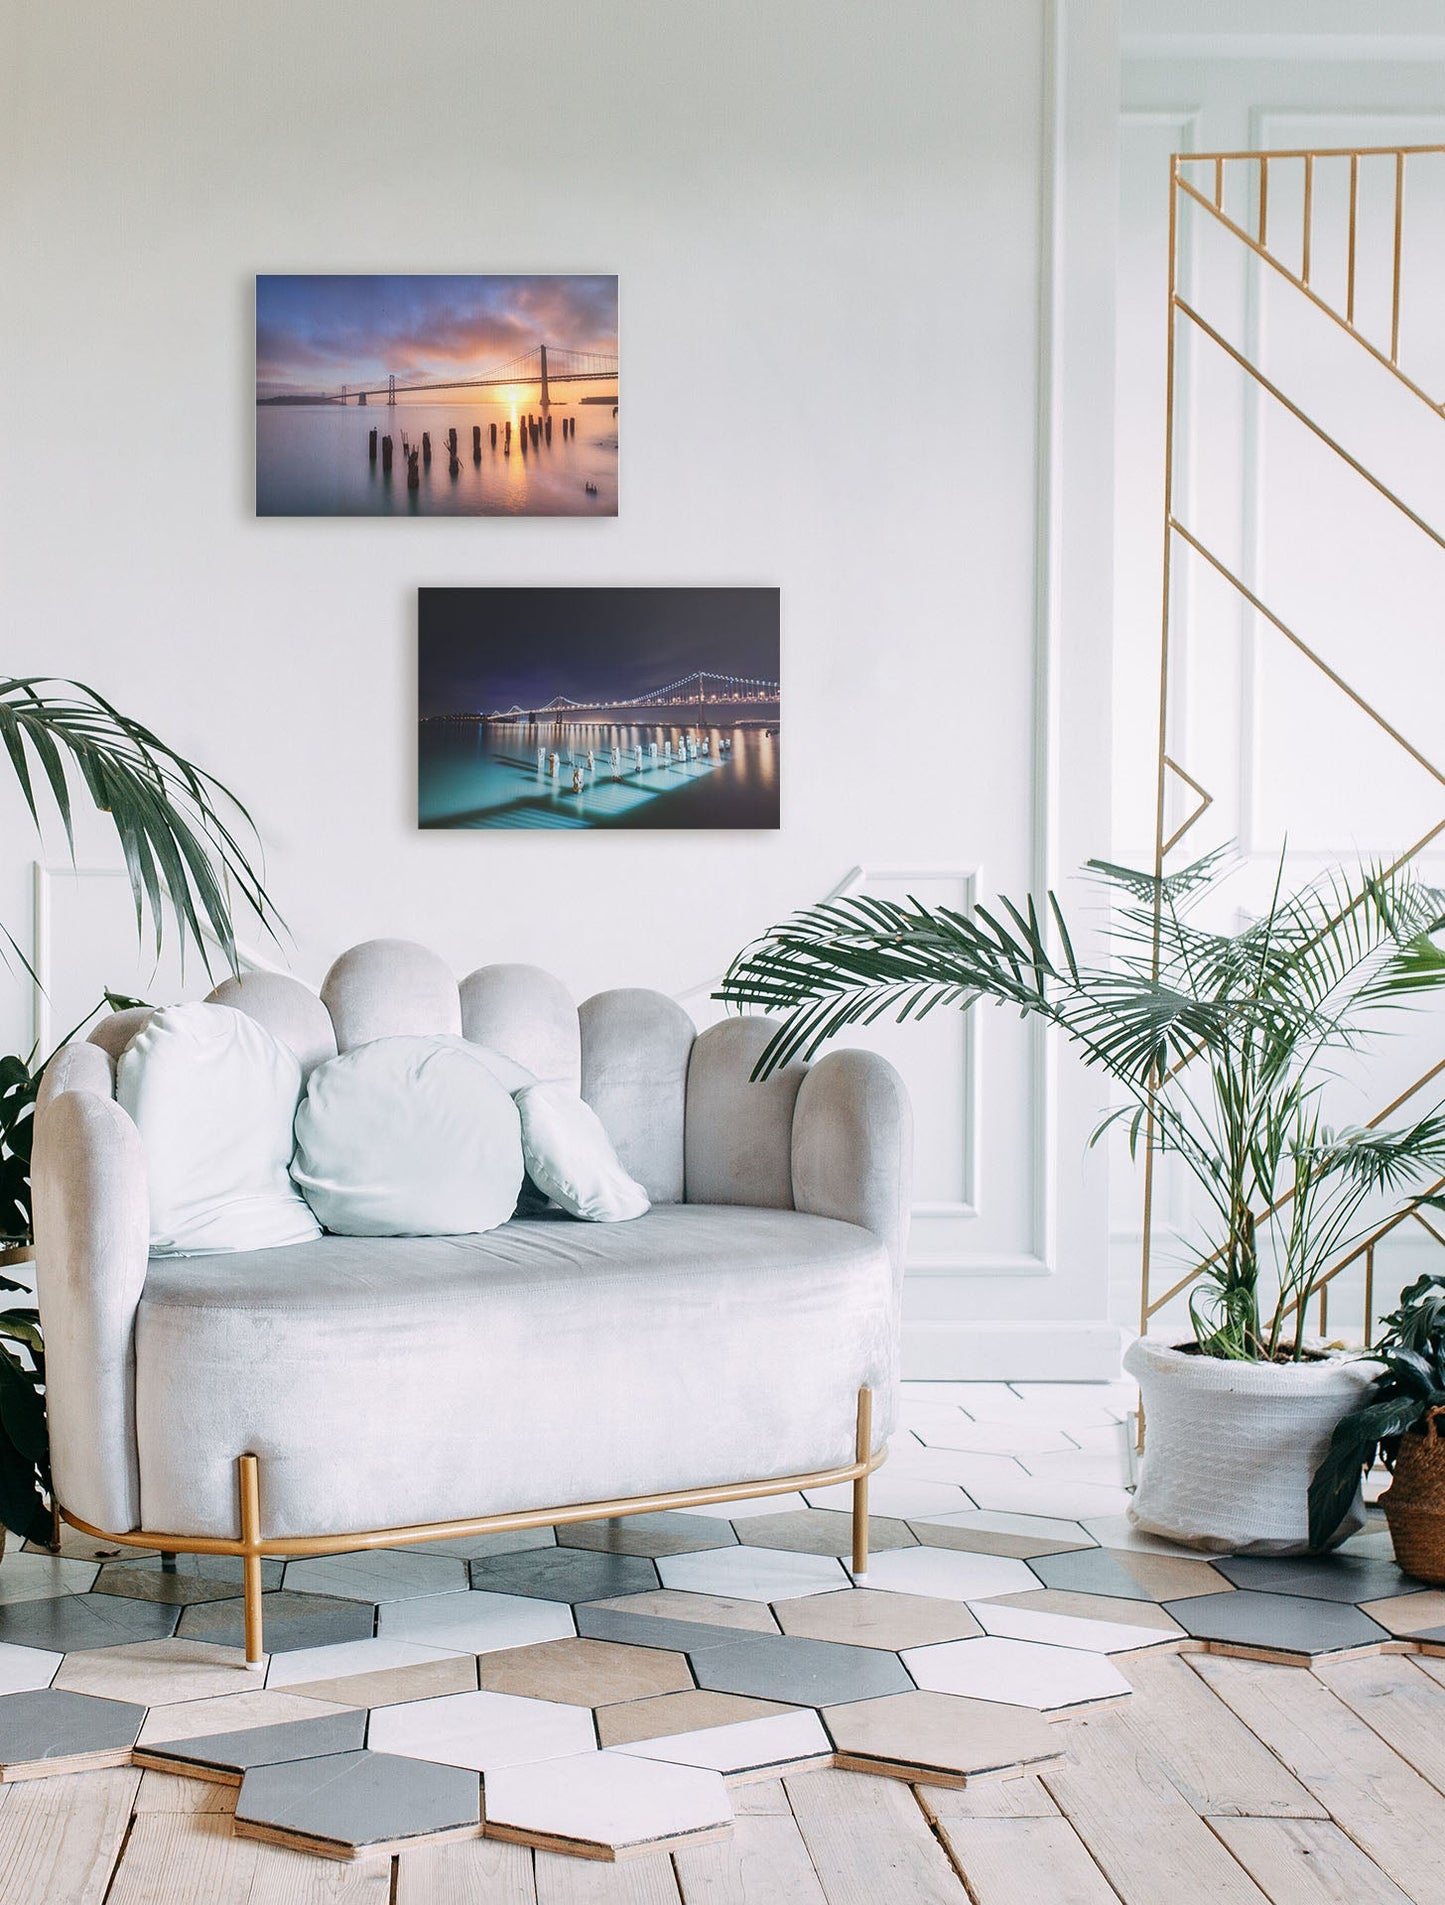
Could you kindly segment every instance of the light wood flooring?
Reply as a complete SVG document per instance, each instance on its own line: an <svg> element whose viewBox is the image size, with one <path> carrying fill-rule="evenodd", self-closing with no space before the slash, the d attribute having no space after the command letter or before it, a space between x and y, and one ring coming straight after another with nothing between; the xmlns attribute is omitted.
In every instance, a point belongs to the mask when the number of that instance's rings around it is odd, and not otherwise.
<svg viewBox="0 0 1445 1905"><path fill-rule="evenodd" d="M1303 1669L1201 1654L1154 1651L1117 1660L1136 1690L1133 1700L1056 1723L1066 1762L1048 1773L949 1791L832 1770L740 1787L733 1839L609 1865L483 1840L416 1848L397 1857L342 1865L232 1836L233 1788L137 1769L96 1772L0 1787L0 1896L6 1905L896 1905L1361 1905L1445 1905L1445 1659L1386 1654Z"/></svg>

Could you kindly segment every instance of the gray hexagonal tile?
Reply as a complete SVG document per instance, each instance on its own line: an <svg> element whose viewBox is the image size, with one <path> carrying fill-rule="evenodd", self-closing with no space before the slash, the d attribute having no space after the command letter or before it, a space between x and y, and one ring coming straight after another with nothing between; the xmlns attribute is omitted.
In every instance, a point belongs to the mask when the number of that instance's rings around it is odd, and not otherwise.
<svg viewBox="0 0 1445 1905"><path fill-rule="evenodd" d="M376 1604L430 1595L465 1591L469 1586L467 1562L461 1558L394 1550L382 1550L291 1561L286 1565L285 1584L287 1590L350 1599Z"/></svg>
<svg viewBox="0 0 1445 1905"><path fill-rule="evenodd" d="M383 1853L425 1836L475 1836L480 1833L481 1788L475 1772L392 1755L365 1750L250 1768L244 1775L237 1801L235 1829L239 1835L275 1839L332 1857L347 1857L360 1850Z"/></svg>
<svg viewBox="0 0 1445 1905"><path fill-rule="evenodd" d="M680 1554L735 1545L738 1539L730 1522L714 1517L673 1512L663 1512L560 1525L556 1531L558 1545L600 1552L650 1557Z"/></svg>
<svg viewBox="0 0 1445 1905"><path fill-rule="evenodd" d="M650 1559L633 1555L592 1552L584 1549L556 1547L488 1557L470 1564L473 1589L575 1604L642 1591L659 1586L657 1570Z"/></svg>
<svg viewBox="0 0 1445 1905"><path fill-rule="evenodd" d="M374 1630L375 1608L368 1603L283 1590L263 1595L263 1637L265 1650L272 1654L371 1637ZM182 1612L176 1631L180 1638L204 1640L227 1646L244 1645L244 1602L238 1598L189 1606Z"/></svg>
<svg viewBox="0 0 1445 1905"><path fill-rule="evenodd" d="M169 1771L238 1785L249 1768L358 1750L366 1743L367 1711L341 1709L331 1714L224 1733L160 1742L136 1748L136 1763Z"/></svg>
<svg viewBox="0 0 1445 1905"><path fill-rule="evenodd" d="M1197 1596L1164 1604L1167 1611L1190 1636L1266 1653L1295 1655L1305 1658L1377 1644L1389 1640L1387 1631L1355 1606L1328 1599L1239 1589L1215 1595Z"/></svg>
<svg viewBox="0 0 1445 1905"><path fill-rule="evenodd" d="M794 1637L739 1634L733 1645L690 1656L699 1687L808 1706L835 1705L908 1690L913 1684L896 1654L878 1649Z"/></svg>
<svg viewBox="0 0 1445 1905"><path fill-rule="evenodd" d="M116 1646L138 1641L168 1638L176 1631L179 1611L176 1607L132 1600L113 1595L65 1594L58 1597L0 1606L0 1642L34 1647L64 1653Z"/></svg>
<svg viewBox="0 0 1445 1905"><path fill-rule="evenodd" d="M45 1689L0 1695L0 1778L8 1780L44 1773L78 1772L127 1764L147 1711L143 1706L72 1692Z"/></svg>

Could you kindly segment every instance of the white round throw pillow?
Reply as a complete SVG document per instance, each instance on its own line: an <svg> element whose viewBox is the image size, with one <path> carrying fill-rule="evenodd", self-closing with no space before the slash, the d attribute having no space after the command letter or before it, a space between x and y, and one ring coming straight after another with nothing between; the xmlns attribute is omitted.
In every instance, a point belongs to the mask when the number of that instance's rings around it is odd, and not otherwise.
<svg viewBox="0 0 1445 1905"><path fill-rule="evenodd" d="M521 1117L522 1145L528 1174L539 1189L569 1215L593 1222L627 1221L645 1214L651 1206L646 1191L624 1170L596 1112L576 1094L556 1084L535 1083L515 1092L515 1103Z"/></svg>
<svg viewBox="0 0 1445 1905"><path fill-rule="evenodd" d="M496 1076L492 1055L452 1036L395 1036L368 1042L322 1064L312 1073L295 1121L296 1151L291 1173L313 1212L328 1232L362 1236L466 1234L490 1230L510 1219L524 1177L519 1117L506 1085Z"/></svg>
<svg viewBox="0 0 1445 1905"><path fill-rule="evenodd" d="M157 1009L121 1054L117 1067L116 1098L138 1128L145 1153L150 1207L151 1249L165 1255L254 1250L316 1239L318 1225L288 1176L293 1144L292 1124L302 1085L301 1065L293 1052L247 1014L220 1004L193 1003Z"/></svg>

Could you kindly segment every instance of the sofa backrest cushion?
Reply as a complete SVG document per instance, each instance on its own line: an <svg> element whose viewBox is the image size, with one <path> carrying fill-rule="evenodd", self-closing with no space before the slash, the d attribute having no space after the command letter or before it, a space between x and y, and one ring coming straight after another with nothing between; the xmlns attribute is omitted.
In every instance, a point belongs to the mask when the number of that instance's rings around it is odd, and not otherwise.
<svg viewBox="0 0 1445 1905"><path fill-rule="evenodd" d="M533 1184L567 1214L592 1222L626 1221L644 1215L651 1206L645 1189L625 1172L597 1114L583 1099L562 1085L532 1084L516 1092L515 1101L521 1120L523 1154L527 1172Z"/></svg>
<svg viewBox="0 0 1445 1905"><path fill-rule="evenodd" d="M525 1067L537 1081L578 1091L580 1080L580 1047L578 1013L570 994L558 978L536 966L501 962L474 970L460 982L459 992L462 1034L469 1040L502 1052Z"/></svg>
<svg viewBox="0 0 1445 1905"><path fill-rule="evenodd" d="M386 1036L458 1035L462 1029L457 985L449 968L438 955L415 943L398 939L376 939L355 945L336 959L323 980L319 994L331 1017L339 1053Z"/></svg>
<svg viewBox="0 0 1445 1905"><path fill-rule="evenodd" d="M622 988L596 994L580 1007L582 1076L581 1094L598 1114L625 1170L644 1187L654 1204L682 1203L684 1196L684 1117L687 1071L696 1031L689 1013L666 995L646 989Z"/></svg>
<svg viewBox="0 0 1445 1905"><path fill-rule="evenodd" d="M146 1158L152 1250L169 1255L252 1250L314 1240L319 1226L287 1174L293 1147L293 1120L302 1086L301 1066L294 1053L251 1017L220 1004L192 1003L153 1011L118 1058L115 1096L140 1133Z"/></svg>
<svg viewBox="0 0 1445 1905"><path fill-rule="evenodd" d="M362 1236L466 1234L487 1231L510 1219L524 1178L520 1120L510 1092L529 1081L526 1072L456 1036L401 1036L382 1037L339 1054L313 1071L295 1121L294 1179L321 1225L336 1234Z"/></svg>

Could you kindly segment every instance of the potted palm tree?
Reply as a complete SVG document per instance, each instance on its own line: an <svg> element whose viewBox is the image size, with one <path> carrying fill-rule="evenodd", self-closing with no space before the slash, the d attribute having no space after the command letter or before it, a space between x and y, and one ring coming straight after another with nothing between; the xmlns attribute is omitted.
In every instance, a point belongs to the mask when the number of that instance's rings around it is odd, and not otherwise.
<svg viewBox="0 0 1445 1905"><path fill-rule="evenodd" d="M273 939L282 925L253 860L259 846L251 816L227 788L93 690L79 683L40 677L0 678L0 741L37 830L47 797L73 850L72 807L73 782L110 821L124 856L140 932L149 924L159 954L168 924L178 935L183 956L189 946L210 973L216 953L232 973L240 969L231 907L238 901ZM25 1538L48 1542L54 1533L44 1412L44 1348L35 1307L24 1301L0 1311L0 1553L7 1528ZM32 1118L45 1061L34 1051L0 1057L0 1267L11 1267L33 1256L29 1176ZM1 948L35 977L14 935L0 925ZM0 1293L28 1298L24 1284L0 1276ZM107 992L103 1003L113 1008L139 1003Z"/></svg>
<svg viewBox="0 0 1445 1905"><path fill-rule="evenodd" d="M1445 961L1429 936L1442 918L1442 897L1403 869L1327 875L1288 895L1277 880L1268 912L1233 933L1209 928L1200 910L1227 870L1219 853L1162 877L1094 861L1089 870L1113 900L1111 964L1079 959L1056 898L960 912L859 896L830 901L800 914L738 955L716 995L725 1002L783 1014L756 1068L761 1077L853 1025L994 1001L1052 1025L1113 1084L1120 1101L1101 1118L1092 1141L1122 1122L1133 1156L1145 1145L1177 1160L1201 1190L1204 1216L1192 1245L1191 1339L1183 1343L1139 1338L1125 1359L1141 1386L1148 1436L1143 1475L1130 1512L1140 1528L1209 1549L1285 1553L1308 1546L1307 1488L1335 1426L1373 1380L1375 1365L1325 1355L1305 1339L1305 1308L1380 1205L1445 1170L1445 1118L1435 1109L1403 1126L1331 1127L1321 1101L1331 1061L1366 1038L1379 1012L1445 984ZM1336 1525L1335 1540L1363 1523L1357 1501Z"/></svg>

